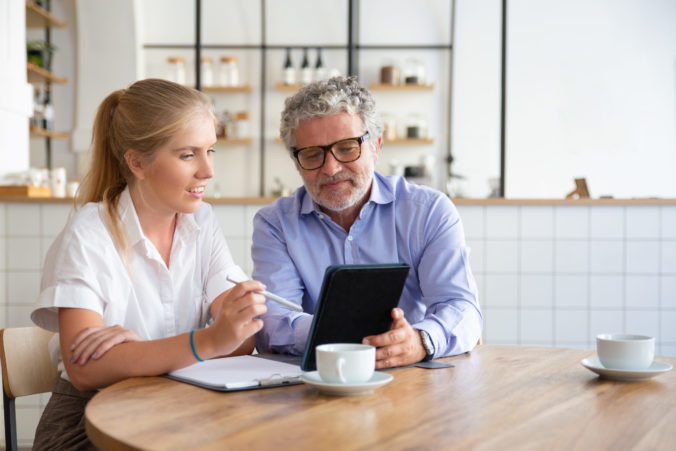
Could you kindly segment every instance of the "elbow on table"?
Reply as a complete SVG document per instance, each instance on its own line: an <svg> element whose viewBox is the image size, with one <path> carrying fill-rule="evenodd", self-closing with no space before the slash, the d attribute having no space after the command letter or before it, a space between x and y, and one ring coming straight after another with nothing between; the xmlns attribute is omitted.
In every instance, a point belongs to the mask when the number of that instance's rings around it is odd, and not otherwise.
<svg viewBox="0 0 676 451"><path fill-rule="evenodd" d="M73 386L80 391L89 391L104 387L105 384L101 384L96 382L90 373L83 365L74 365L72 364L67 366L66 370L68 378Z"/></svg>
<svg viewBox="0 0 676 451"><path fill-rule="evenodd" d="M84 392L94 390L98 388L93 384L89 381L80 377L77 377L69 373L68 377L69 377L71 384L77 389Z"/></svg>

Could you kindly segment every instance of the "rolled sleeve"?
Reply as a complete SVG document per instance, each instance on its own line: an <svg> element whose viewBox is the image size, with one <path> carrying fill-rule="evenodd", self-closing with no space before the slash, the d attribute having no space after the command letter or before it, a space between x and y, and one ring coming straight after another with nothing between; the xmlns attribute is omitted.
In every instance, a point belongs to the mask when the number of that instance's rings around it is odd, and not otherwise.
<svg viewBox="0 0 676 451"><path fill-rule="evenodd" d="M35 303L31 316L32 321L40 327L54 332L58 332L58 308L79 308L91 310L103 316L104 308L104 303L94 290L84 284L78 283L72 283L67 285L60 285L48 287L41 292Z"/></svg>

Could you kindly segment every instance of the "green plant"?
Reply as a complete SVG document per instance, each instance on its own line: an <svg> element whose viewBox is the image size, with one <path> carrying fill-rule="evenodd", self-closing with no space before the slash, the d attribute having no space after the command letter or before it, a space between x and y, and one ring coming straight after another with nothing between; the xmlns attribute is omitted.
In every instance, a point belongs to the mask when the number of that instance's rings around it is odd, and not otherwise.
<svg viewBox="0 0 676 451"><path fill-rule="evenodd" d="M52 54L57 48L52 44L42 40L35 40L31 41L27 41L27 61L50 71Z"/></svg>

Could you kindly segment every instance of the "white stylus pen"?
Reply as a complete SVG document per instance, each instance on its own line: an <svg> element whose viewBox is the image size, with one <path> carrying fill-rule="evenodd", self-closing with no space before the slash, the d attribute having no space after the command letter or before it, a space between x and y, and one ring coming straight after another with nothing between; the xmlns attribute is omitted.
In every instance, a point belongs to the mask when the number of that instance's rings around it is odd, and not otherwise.
<svg viewBox="0 0 676 451"><path fill-rule="evenodd" d="M269 299L296 311L302 312L302 307L286 299L265 290L259 291L254 289L254 292L262 295ZM239 282L232 279L227 275L225 279L234 284L238 284Z"/></svg>

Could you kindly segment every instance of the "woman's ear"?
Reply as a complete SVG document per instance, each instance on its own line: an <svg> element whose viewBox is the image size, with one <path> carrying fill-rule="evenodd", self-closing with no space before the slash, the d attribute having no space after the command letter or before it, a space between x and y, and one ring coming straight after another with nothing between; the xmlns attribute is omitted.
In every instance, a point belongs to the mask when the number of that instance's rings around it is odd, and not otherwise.
<svg viewBox="0 0 676 451"><path fill-rule="evenodd" d="M144 179L145 175L145 166L142 160L139 155L136 151L132 149L128 149L124 155L125 161L128 167L137 179Z"/></svg>

